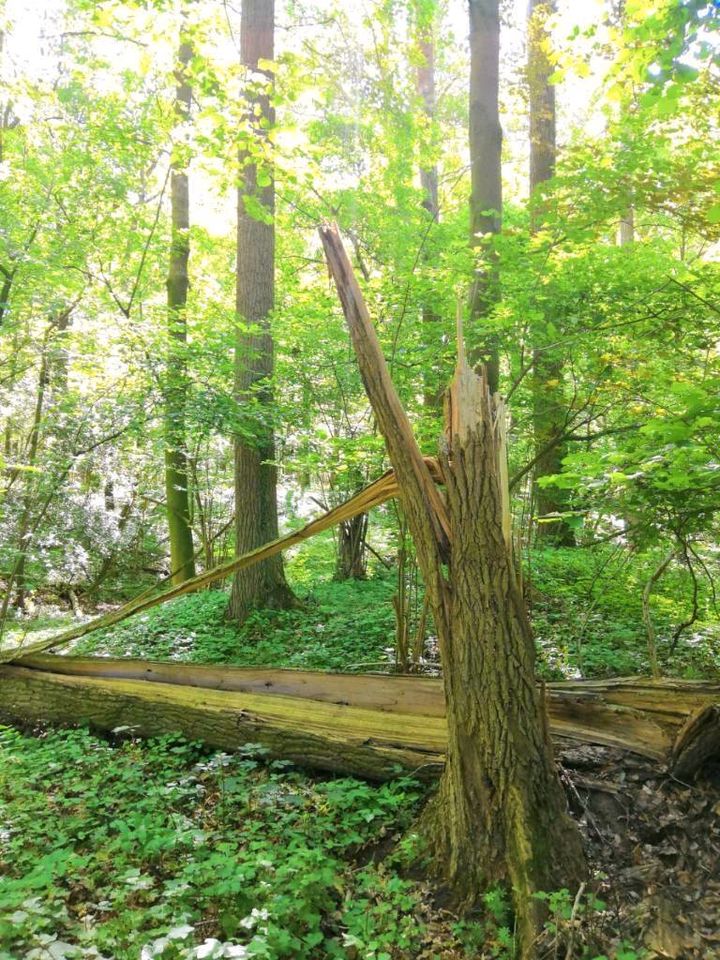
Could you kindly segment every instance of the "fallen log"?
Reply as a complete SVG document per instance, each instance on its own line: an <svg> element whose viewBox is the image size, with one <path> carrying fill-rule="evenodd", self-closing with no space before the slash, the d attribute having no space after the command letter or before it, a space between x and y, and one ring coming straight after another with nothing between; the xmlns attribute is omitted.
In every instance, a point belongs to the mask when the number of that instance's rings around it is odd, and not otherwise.
<svg viewBox="0 0 720 960"><path fill-rule="evenodd" d="M427 779L440 772L445 744L444 697L440 679L393 675L345 674L100 658L35 656L18 665L0 667L0 713L13 720L87 723L102 731L126 725L146 737L175 731L224 749L235 749L247 743L260 743L273 755L307 767L383 779L405 770ZM552 737L613 747L645 756L666 765L673 774L687 779L711 758L720 755L720 682L630 679L599 681L568 681L546 685L547 701Z"/></svg>
<svg viewBox="0 0 720 960"><path fill-rule="evenodd" d="M82 724L100 731L127 730L142 738L177 733L219 749L235 750L249 744L261 745L271 757L288 760L300 766L385 781L407 771L426 779L440 773L445 739L444 718L366 709L299 697L238 692L140 680L112 679L43 672L17 666L0 666L0 715L14 721L46 721L62 724Z"/></svg>

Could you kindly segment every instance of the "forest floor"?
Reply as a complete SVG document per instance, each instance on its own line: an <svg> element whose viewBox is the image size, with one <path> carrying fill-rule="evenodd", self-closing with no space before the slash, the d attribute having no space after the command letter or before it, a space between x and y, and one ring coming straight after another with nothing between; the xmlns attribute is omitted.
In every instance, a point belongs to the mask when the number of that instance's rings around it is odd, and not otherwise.
<svg viewBox="0 0 720 960"><path fill-rule="evenodd" d="M377 787L349 778L311 777L280 762L267 762L255 749L227 756L175 738L141 743L121 728L108 740L84 732L0 729L0 960L83 958L133 960L238 957L369 960L456 960L463 957L511 958L513 921L503 892L491 892L476 915L459 921L428 881L412 824L427 789L405 779ZM696 783L684 784L667 777L652 763L605 749L566 745L560 754L568 799L586 839L592 877L579 899L566 891L548 891L549 919L541 955L548 959L720 958L720 769L707 769ZM360 583L335 583L308 570L303 610L257 614L240 630L224 621L226 595L218 590L187 597L77 645L73 652L151 658L348 670L393 669L393 577L385 573ZM532 597L543 674L597 676L643 672L644 644L636 591L609 572L602 578L578 552L557 551L536 561ZM716 624L701 624L673 653L662 643L674 619L682 619L682 595L670 579L655 610L666 670L684 676L718 675ZM431 643L423 666L437 668ZM54 619L26 623L47 632ZM642 583L643 569L626 572Z"/></svg>

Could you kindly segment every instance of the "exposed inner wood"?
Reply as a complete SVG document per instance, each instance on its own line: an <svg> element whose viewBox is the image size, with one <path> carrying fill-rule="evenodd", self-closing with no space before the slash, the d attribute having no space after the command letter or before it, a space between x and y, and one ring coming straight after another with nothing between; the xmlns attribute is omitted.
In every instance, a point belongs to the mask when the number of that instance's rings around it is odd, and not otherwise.
<svg viewBox="0 0 720 960"><path fill-rule="evenodd" d="M84 658L38 655L24 661L24 666L0 666L0 713L16 719L90 723L105 731L118 726L138 727L138 733L149 736L176 730L226 750L250 742L263 742L274 755L306 766L383 779L401 770L420 770L420 776L435 776L441 768L445 743L444 694L440 679L406 676L338 674L265 668L245 668L102 658ZM674 773L687 778L720 750L719 724L720 682L622 679L603 681L571 681L548 684L546 690L552 736L619 748L669 764ZM299 753L295 741L308 735L315 738L311 753ZM190 720L183 712L191 707Z"/></svg>

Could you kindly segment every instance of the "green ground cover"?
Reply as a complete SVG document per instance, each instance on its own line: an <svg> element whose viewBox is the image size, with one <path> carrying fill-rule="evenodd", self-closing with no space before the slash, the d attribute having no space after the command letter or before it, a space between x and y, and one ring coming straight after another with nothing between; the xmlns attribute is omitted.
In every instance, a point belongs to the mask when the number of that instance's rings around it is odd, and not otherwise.
<svg viewBox="0 0 720 960"><path fill-rule="evenodd" d="M422 869L407 869L423 853L415 848L411 826L424 790L407 779L378 787L346 778L313 778L251 750L228 756L173 737L141 744L120 730L108 742L83 731L18 731L5 726L0 733L0 874L0 960L84 958L131 960L239 957L371 960L512 956L512 923L502 896L489 896L485 912L461 924L432 904ZM290 567L304 606L291 612L257 612L240 630L225 621L226 593L217 590L189 596L88 639L74 651L139 657L329 669L392 668L394 575L380 568L365 582L336 583L304 565ZM604 676L646 670L645 637L641 617L641 590L654 559L648 556L618 562L612 553L555 550L532 554L526 579L544 675ZM717 624L713 622L712 598L702 594L700 619L670 652L673 629L687 614L687 583L679 569L659 584L652 606L665 668L685 677L718 672ZM561 896L553 903L559 917L572 906ZM641 955L620 947L610 957L631 958Z"/></svg>

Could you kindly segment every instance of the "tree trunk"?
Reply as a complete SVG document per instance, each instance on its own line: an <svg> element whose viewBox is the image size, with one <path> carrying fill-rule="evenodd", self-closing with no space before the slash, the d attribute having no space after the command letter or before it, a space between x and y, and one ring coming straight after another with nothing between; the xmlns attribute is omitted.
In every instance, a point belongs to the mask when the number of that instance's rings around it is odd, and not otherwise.
<svg viewBox="0 0 720 960"><path fill-rule="evenodd" d="M437 223L440 217L437 163L434 154L436 136L434 135L436 103L435 62L435 38L437 11L433 3L429 7L417 2L415 9L418 52L420 61L416 69L416 90L422 106L422 112L428 129L421 148L425 156L420 165L420 181L422 193L422 204L429 218L427 233L423 232L423 261L427 264L433 256L427 242L432 223ZM436 359L441 341L442 328L439 317L429 297L425 297L421 307L424 340L428 353L428 361L425 366L423 397L424 406L432 411L441 411L443 391L441 385L441 373Z"/></svg>
<svg viewBox="0 0 720 960"><path fill-rule="evenodd" d="M626 246L634 242L635 236L634 209L631 205L625 214L621 219L618 226L617 242L619 246Z"/></svg>
<svg viewBox="0 0 720 960"><path fill-rule="evenodd" d="M505 455L496 438L496 424L504 414L487 395L478 397L483 412L477 425L453 436L444 469L451 526L451 551L448 630L441 643L448 725L447 761L437 798L426 813L425 827L443 872L464 902L475 903L479 892L501 882L512 887L522 956L530 956L543 911L532 893L576 886L583 876L583 856L579 833L565 811L565 800L553 763L543 688L534 685L535 647L511 553L502 490L501 458Z"/></svg>
<svg viewBox="0 0 720 960"><path fill-rule="evenodd" d="M488 250L488 236L500 233L502 200L501 160L502 132L499 116L499 57L500 35L499 0L469 0L470 48L469 138L471 173L470 224L470 243L480 256L485 251L486 263L478 265L471 289L469 306L470 330L474 346L470 357L472 365L483 363L486 367L491 392L496 392L499 384L499 356L497 338L482 331L483 321L497 297L498 276L493 264L492 252Z"/></svg>
<svg viewBox="0 0 720 960"><path fill-rule="evenodd" d="M182 144L174 151L171 170L171 201L172 219L170 261L167 282L168 328L168 348L165 394L165 482L172 582L178 585L195 575L194 549L192 535L186 437L186 410L188 386L186 364L187 329L186 314L188 288L189 232L189 187L185 149ZM192 57L191 43L181 35L176 74L176 95L175 108L178 124L188 123L191 107L191 89L187 75L187 69Z"/></svg>
<svg viewBox="0 0 720 960"><path fill-rule="evenodd" d="M272 424L274 352L270 326L274 297L274 192L271 164L266 158L260 166L257 161L258 150L268 146L267 134L274 117L268 92L247 94L247 113L253 125L255 144L240 155L240 185L238 190L236 308L239 323L236 344L235 394L243 410L243 431L235 439L236 552L240 555L278 537L278 528L274 431ZM285 577L280 554L267 561L237 573L234 579L228 613L233 620L242 621L252 609L259 607L288 608L296 603ZM241 62L254 74L265 74L269 86L273 77L264 64L260 69L259 61L272 61L274 54L274 0L243 0L241 16Z"/></svg>
<svg viewBox="0 0 720 960"><path fill-rule="evenodd" d="M364 513L345 521L341 522L338 527L338 549L335 575L334 580L343 581L351 579L365 580L367 572L367 561L365 545L368 526L368 514Z"/></svg>
<svg viewBox="0 0 720 960"><path fill-rule="evenodd" d="M27 554L31 533L31 518L37 481L34 471L38 457L41 428L45 412L46 395L50 378L50 346L54 322L46 330L42 343L37 391L32 422L24 453L24 465L27 469L17 536L17 555L6 584L6 592L0 607L0 630L5 622L13 590L15 588L14 607L20 611L24 611L26 603L26 576Z"/></svg>
<svg viewBox="0 0 720 960"><path fill-rule="evenodd" d="M533 488L538 539L557 546L572 546L575 542L572 528L562 516L567 507L567 493L557 488L540 486L538 482L543 477L560 474L568 445L552 442L566 430L567 405L563 394L564 364L559 348L550 343L542 330L536 329L533 334L534 343L532 392L534 441L537 459L533 475ZM541 228L544 218L544 203L540 192L543 185L554 176L556 159L556 119L555 88L549 81L554 68L551 62L547 21L556 11L556 0L530 0L528 11L528 79L530 135L530 216L532 233Z"/></svg>
<svg viewBox="0 0 720 960"><path fill-rule="evenodd" d="M444 679L448 734L447 759L437 798L427 810L423 825L439 874L447 879L463 903L474 904L491 885L502 882L512 885L520 956L530 958L542 916L541 904L531 893L575 886L585 872L579 831L567 814L550 747L546 704L534 681L534 645L512 557L506 459L503 446L504 410L490 395L487 380L473 373L466 362L460 336L458 369L446 404L447 438L441 461L448 499L440 500L399 400L358 285L335 227L322 227L320 233L343 307L365 387L398 479L400 497L415 544L438 635Z"/></svg>

